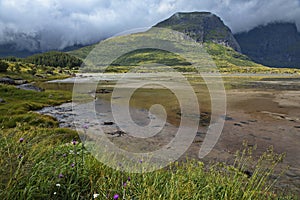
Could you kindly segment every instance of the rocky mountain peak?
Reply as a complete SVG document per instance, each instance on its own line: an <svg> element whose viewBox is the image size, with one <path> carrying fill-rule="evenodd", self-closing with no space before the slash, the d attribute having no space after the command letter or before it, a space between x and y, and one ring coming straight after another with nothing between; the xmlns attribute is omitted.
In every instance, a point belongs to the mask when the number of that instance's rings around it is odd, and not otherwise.
<svg viewBox="0 0 300 200"><path fill-rule="evenodd" d="M237 51L240 51L240 47L233 36L231 31L218 16L209 12L189 12L191 13L178 12L173 15L169 18L155 25L155 27L168 28L181 32L185 33L192 38L201 43L208 42L212 42L224 45L224 46L228 46L232 48Z"/></svg>

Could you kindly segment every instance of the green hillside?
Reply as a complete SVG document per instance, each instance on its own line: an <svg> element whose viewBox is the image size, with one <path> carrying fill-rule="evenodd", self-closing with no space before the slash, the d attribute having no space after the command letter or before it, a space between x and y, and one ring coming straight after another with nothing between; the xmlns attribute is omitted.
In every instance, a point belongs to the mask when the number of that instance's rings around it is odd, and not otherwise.
<svg viewBox="0 0 300 200"><path fill-rule="evenodd" d="M80 66L82 64L82 60L74 56L65 53L63 52L51 51L45 53L37 54L27 57L23 59L23 62L30 63L38 65L51 66L56 67L60 67L64 68L65 67L72 68Z"/></svg>
<svg viewBox="0 0 300 200"><path fill-rule="evenodd" d="M134 49L132 52L126 52L121 56L113 61L105 64L110 66L104 71L109 72L126 72L135 66L139 66L144 64L155 63L170 66L181 72L190 72L195 70L191 64L179 56L173 53L164 51L158 48L156 49L150 48L146 49L142 49L140 44L144 43L151 46L154 41L158 47L172 41L169 45L173 49L180 49L185 57L190 57L193 63L201 55L186 55L196 53L189 48L194 45L190 43L192 39L204 48L199 47L196 51L201 53L204 49L211 57L220 72L231 73L299 73L299 70L293 69L274 69L256 63L247 56L240 53L240 48L231 31L218 16L208 12L193 12L191 13L176 13L167 19L157 24L152 28L146 32L142 33L133 34L128 37L116 37L102 42L100 48L106 48L97 54L93 50L93 56L98 58L102 56L101 60L93 64L100 66L108 58L120 51L118 48L126 47ZM100 51L95 43L94 45L88 46L73 51L67 52L71 55L84 60L96 46L96 51ZM83 71L98 71L97 66L93 68L86 69ZM204 67L206 62L212 63L206 54L205 56ZM182 33L188 37L180 35L176 40L172 40L177 37L178 32ZM205 69L212 72L217 69ZM153 36L156 40L150 41Z"/></svg>
<svg viewBox="0 0 300 200"><path fill-rule="evenodd" d="M220 72L237 73L246 73L244 72L253 73L299 73L299 70L293 69L277 69L264 66L256 63L246 56L237 52L230 47L226 47L222 45L210 42L206 42L208 43L204 43L204 48L214 61ZM147 49L142 49L129 53L122 56L112 63L106 72L125 72L132 68L133 66L137 66L146 63L157 63L164 64L170 66L178 66L174 67L180 71L194 71L188 62L185 61L177 55L159 50ZM68 53L81 59L83 59L90 53L95 46L94 45L75 50Z"/></svg>

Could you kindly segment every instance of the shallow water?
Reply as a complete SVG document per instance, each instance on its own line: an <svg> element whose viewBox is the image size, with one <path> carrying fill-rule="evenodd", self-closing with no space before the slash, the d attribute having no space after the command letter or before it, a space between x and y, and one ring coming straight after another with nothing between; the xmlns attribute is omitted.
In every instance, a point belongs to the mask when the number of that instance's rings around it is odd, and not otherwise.
<svg viewBox="0 0 300 200"><path fill-rule="evenodd" d="M280 168L285 168L288 164L291 168L285 173L278 183L278 187L287 188L291 188L299 193L300 185L300 145L300 77L293 75L255 75L236 74L223 76L227 97L227 112L225 125L221 137L213 150L204 160L208 162L212 160L226 161L230 162L234 156L234 152L241 148L244 140L248 141L249 145L257 145L257 151L254 156L257 156L266 150L268 146L274 146L275 151L279 153L286 153L286 157ZM147 86L136 90L131 99L130 104L132 117L139 125L143 125L147 124L148 111L152 104L162 104L167 112L167 122L176 130L174 127L179 126L181 117L180 112L180 105L172 92L162 87L147 85ZM186 154L197 159L200 146L203 141L209 124L211 105L210 97L204 81L194 74L188 74L187 76L199 100L200 110L203 115L195 141ZM130 146L131 151L146 151L161 147L169 141L173 134L169 134L168 138L159 136L148 141L136 140L128 137L126 141L123 138L127 136L117 137L113 137L112 141L122 148L128 148L128 144L138 143L141 145ZM115 85L116 81L122 75L106 75L96 87L112 91ZM45 83L44 88L49 89L60 89L71 90L74 85L69 81L53 81L49 83ZM123 83L122 88L125 94L130 89L129 85L142 78L136 75L131 77L129 84ZM109 93L99 93L96 95L100 101L104 100L109 103L113 94ZM152 148L145 148L148 144L153 144ZM153 81L158 77L150 77ZM100 106L98 111L101 112Z"/></svg>

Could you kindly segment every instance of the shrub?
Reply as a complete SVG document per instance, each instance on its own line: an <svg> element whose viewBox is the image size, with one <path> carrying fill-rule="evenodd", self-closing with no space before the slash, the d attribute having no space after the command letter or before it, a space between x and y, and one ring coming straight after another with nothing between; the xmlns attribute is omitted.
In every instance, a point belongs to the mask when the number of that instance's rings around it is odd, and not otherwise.
<svg viewBox="0 0 300 200"><path fill-rule="evenodd" d="M8 67L10 66L5 62L1 60L0 61L0 72L6 72Z"/></svg>

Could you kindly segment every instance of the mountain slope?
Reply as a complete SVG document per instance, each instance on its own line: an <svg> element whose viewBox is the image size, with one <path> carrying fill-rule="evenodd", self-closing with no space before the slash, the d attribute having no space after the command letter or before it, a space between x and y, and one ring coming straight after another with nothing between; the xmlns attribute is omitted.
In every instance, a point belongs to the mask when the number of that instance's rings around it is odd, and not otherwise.
<svg viewBox="0 0 300 200"><path fill-rule="evenodd" d="M242 52L248 56L255 61L262 64L273 67L279 67L300 68L300 34L297 30L296 24L292 23L273 23L265 26L260 26L253 29L248 32L239 33L235 35L235 37L240 45Z"/></svg>
<svg viewBox="0 0 300 200"><path fill-rule="evenodd" d="M177 13L153 27L163 27L182 32L191 37L203 45L203 46L212 58L220 72L270 72L275 70L254 62L247 56L242 54L237 51L240 48L228 27L224 25L220 18L213 14L206 12L195 12L191 13ZM192 71L188 64L168 53L151 49L146 50L142 49L122 56L112 63L109 71L114 72L126 72L130 67L148 63L150 58L153 63L169 64L169 66L181 66L175 68L181 71ZM97 45L91 45L74 51L70 51L69 54L84 59L93 49ZM109 54L114 52L105 52ZM290 73L293 71L286 70Z"/></svg>
<svg viewBox="0 0 300 200"><path fill-rule="evenodd" d="M173 15L169 18L155 25L154 27L167 28L184 33L197 41L201 43L206 42L212 42L226 46L230 47L237 51L241 51L239 45L236 41L231 31L223 22L219 17L209 12L198 12L184 13L180 12Z"/></svg>

